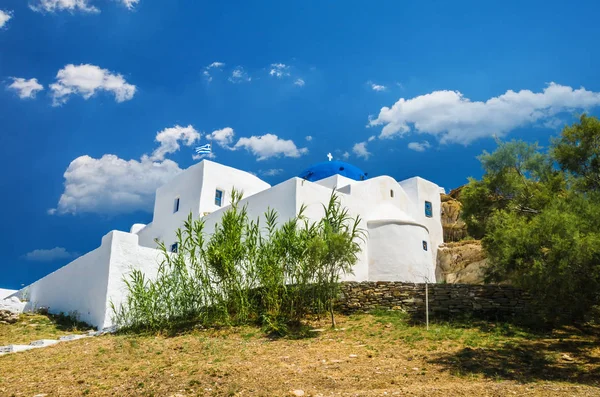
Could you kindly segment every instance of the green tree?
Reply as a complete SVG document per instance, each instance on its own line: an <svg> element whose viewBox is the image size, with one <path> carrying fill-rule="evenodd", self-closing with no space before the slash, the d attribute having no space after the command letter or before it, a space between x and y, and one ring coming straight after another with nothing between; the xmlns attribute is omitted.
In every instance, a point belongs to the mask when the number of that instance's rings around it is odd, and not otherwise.
<svg viewBox="0 0 600 397"><path fill-rule="evenodd" d="M560 137L553 140L552 155L562 170L568 173L575 178L576 187L585 191L589 190L600 191L600 120L595 117L590 117L584 114L580 118L579 122L564 128Z"/></svg>
<svg viewBox="0 0 600 397"><path fill-rule="evenodd" d="M543 153L538 146L516 141L499 144L497 150L492 153L485 152L479 157L485 172L481 180L471 179L461 195L465 219L471 234L481 238L489 259L489 265L486 276L488 281L507 281L530 292L540 308L540 314L550 321L582 320L600 301L600 194L598 182L598 143L600 139L600 122L595 118L583 116L579 122L565 128L560 137L554 140L549 154Z"/></svg>

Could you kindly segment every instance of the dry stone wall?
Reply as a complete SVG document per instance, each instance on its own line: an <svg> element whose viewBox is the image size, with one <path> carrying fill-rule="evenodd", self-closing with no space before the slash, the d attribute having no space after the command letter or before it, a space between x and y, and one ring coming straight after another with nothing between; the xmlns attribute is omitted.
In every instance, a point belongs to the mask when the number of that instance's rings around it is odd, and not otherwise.
<svg viewBox="0 0 600 397"><path fill-rule="evenodd" d="M428 284L428 290L430 315L446 318L469 316L484 318L501 319L525 317L531 313L531 298L523 291L509 286L499 285L438 284ZM412 284L397 282L349 282L343 284L341 296L338 301L338 309L345 313L360 312L366 312L378 309L402 310L416 316L425 315L425 284Z"/></svg>

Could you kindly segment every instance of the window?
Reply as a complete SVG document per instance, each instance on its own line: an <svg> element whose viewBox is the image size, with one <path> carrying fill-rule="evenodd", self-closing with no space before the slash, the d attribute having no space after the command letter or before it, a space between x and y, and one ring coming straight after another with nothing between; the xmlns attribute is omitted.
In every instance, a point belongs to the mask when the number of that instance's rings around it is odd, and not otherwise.
<svg viewBox="0 0 600 397"><path fill-rule="evenodd" d="M177 253L178 251L178 243L175 243L170 246L170 251L173 253Z"/></svg>
<svg viewBox="0 0 600 397"><path fill-rule="evenodd" d="M215 205L220 206L222 206L222 203L223 191L217 189L215 193Z"/></svg>
<svg viewBox="0 0 600 397"><path fill-rule="evenodd" d="M175 213L179 211L180 199L178 196L176 199L175 197L174 204L174 208L173 212Z"/></svg>
<svg viewBox="0 0 600 397"><path fill-rule="evenodd" d="M428 250L428 246L427 241L422 241L423 248L426 252Z"/></svg>
<svg viewBox="0 0 600 397"><path fill-rule="evenodd" d="M394 196L394 191L392 190L390 190L390 195L392 199Z"/></svg>
<svg viewBox="0 0 600 397"><path fill-rule="evenodd" d="M425 216L430 218L433 216L432 203L428 201L425 201Z"/></svg>

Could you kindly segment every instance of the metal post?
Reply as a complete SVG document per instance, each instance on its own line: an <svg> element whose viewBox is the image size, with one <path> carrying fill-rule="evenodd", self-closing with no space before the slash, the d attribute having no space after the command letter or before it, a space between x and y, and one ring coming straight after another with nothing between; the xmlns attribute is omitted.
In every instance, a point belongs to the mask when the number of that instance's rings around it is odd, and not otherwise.
<svg viewBox="0 0 600 397"><path fill-rule="evenodd" d="M429 330L429 311L428 292L428 283L426 280L425 291L426 309L426 329Z"/></svg>

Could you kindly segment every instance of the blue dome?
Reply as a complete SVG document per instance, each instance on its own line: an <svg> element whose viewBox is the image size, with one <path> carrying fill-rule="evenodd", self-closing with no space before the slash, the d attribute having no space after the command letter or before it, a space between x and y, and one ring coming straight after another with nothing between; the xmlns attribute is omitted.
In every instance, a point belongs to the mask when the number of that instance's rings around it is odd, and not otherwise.
<svg viewBox="0 0 600 397"><path fill-rule="evenodd" d="M355 166L341 161L325 161L327 162L318 163L306 169L300 173L298 177L313 182L338 174L354 180L360 181L367 179L366 175L362 170Z"/></svg>

